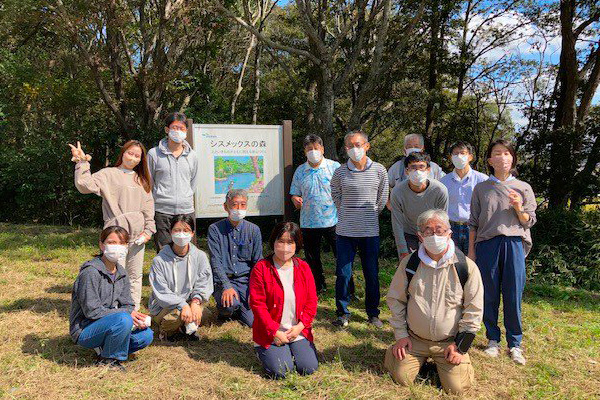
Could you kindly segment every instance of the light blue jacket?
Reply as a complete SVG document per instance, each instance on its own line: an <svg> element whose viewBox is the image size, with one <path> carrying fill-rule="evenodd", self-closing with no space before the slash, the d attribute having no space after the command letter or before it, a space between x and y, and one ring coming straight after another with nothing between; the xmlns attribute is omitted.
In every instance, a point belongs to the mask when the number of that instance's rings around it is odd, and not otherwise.
<svg viewBox="0 0 600 400"><path fill-rule="evenodd" d="M194 212L193 196L196 188L197 182L198 159L196 153L191 147L187 141L183 142L184 149L181 155L176 158L168 148L168 142L167 138L163 138L156 147L152 148L148 153L148 166L153 182L153 196L155 204L155 211L160 213L172 215L183 214L188 214Z"/></svg>

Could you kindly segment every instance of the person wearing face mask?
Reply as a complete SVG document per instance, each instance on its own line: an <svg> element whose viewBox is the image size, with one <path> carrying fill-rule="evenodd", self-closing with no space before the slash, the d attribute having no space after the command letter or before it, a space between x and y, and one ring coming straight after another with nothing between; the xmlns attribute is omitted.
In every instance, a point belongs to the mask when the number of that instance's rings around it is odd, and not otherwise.
<svg viewBox="0 0 600 400"><path fill-rule="evenodd" d="M451 232L447 212L434 208L423 213L418 218L418 236L421 243L417 252L401 261L392 280L387 297L387 302L392 315L390 322L394 330L396 343L388 348L385 356L384 365L396 383L407 386L414 381L421 367L428 358L433 358L443 389L450 394L462 394L474 384L474 370L467 352L482 322L484 289L478 266L458 249L450 238Z"/></svg>
<svg viewBox="0 0 600 400"><path fill-rule="evenodd" d="M193 340L198 340L197 329L210 321L210 313L205 307L213 291L213 278L208 256L191 242L194 236L193 228L194 218L188 215L177 215L172 220L170 232L172 243L164 247L153 260L149 275L149 280L153 291L150 295L148 308L159 334L159 339L171 341L181 338Z"/></svg>
<svg viewBox="0 0 600 400"><path fill-rule="evenodd" d="M155 218L157 233L153 236L157 253L166 245L171 242L170 231L171 222L175 216L183 214L191 216L194 220L193 230L195 230L195 215L193 198L197 183L198 162L197 155L186 140L187 134L187 117L182 113L174 112L165 117L164 130L167 136L148 152L148 166L153 182L153 194L155 205Z"/></svg>
<svg viewBox="0 0 600 400"><path fill-rule="evenodd" d="M379 215L387 203L389 191L386 169L379 163L372 161L365 153L371 148L367 135L361 131L352 131L345 136L344 141L349 160L335 171L331 180L331 194L338 211L338 223L336 227L337 240L336 287L336 297L337 319L333 322L334 326L345 327L349 322L350 312L348 308L351 292L352 266L358 249L360 255L365 284L365 305L369 323L378 328L384 326L379 317L380 288L379 283L379 265L378 260L380 243L379 232Z"/></svg>
<svg viewBox="0 0 600 400"><path fill-rule="evenodd" d="M466 254L468 253L469 243L469 231L468 222L470 214L470 205L472 193L475 186L479 183L488 179L487 175L472 169L470 164L473 160L473 147L467 142L460 141L453 144L450 148L449 153L449 157L455 168L452 172L442 177L440 181L447 187L449 199L448 208L448 213L450 218L452 233L452 238L458 248Z"/></svg>
<svg viewBox="0 0 600 400"><path fill-rule="evenodd" d="M251 327L254 319L252 312L248 303L248 285L250 273L256 262L262 258L262 240L260 228L256 225L244 219L247 211L248 194L246 190L240 189L232 189L227 192L224 208L229 216L209 226L207 237L214 282L214 296L220 321L231 319L237 320L244 325Z"/></svg>
<svg viewBox="0 0 600 400"><path fill-rule="evenodd" d="M108 226L101 233L99 243L101 254L83 264L73 285L70 315L70 335L75 343L86 348L95 349L98 355L96 365L103 366L125 371L122 361L127 360L128 355L149 346L153 339L153 333L149 326L149 316L134 310L134 302L131 296L128 276L120 261L127 252L129 234L124 228L117 226Z"/></svg>
<svg viewBox="0 0 600 400"><path fill-rule="evenodd" d="M491 357L498 357L501 333L498 323L498 311L502 294L506 338L510 356L515 363L522 365L526 362L520 345L522 340L521 303L526 278L525 259L532 246L530 228L535 224L537 203L531 185L515 178L517 159L515 150L511 143L502 138L491 143L487 153L487 160L491 174L489 179L475 186L471 200L469 227L469 257L477 262L482 276L485 289L484 304L484 321L488 343L484 353Z"/></svg>
<svg viewBox="0 0 600 400"><path fill-rule="evenodd" d="M142 143L136 140L131 140L122 145L115 167L106 167L93 174L90 171L90 156L84 153L79 142L76 147L69 144L75 164L75 186L83 194L93 193L102 197L102 210L105 227L116 225L125 228L129 233L130 243L121 263L126 269L131 285L131 294L135 304L135 309L139 310L141 299L143 261L146 243L156 231L156 226L154 220L154 203L151 191L151 179L148 171L146 151Z"/></svg>
<svg viewBox="0 0 600 400"><path fill-rule="evenodd" d="M318 369L316 350L313 341L312 324L317 311L317 293L311 270L307 263L294 255L302 249L303 243L301 231L297 224L290 222L280 222L274 228L269 241L273 254L257 263L252 271L250 281L250 304L255 317L252 334L255 345L255 351L268 376L276 379L285 377L288 372L296 371L303 375L310 375Z"/></svg>
<svg viewBox="0 0 600 400"><path fill-rule="evenodd" d="M388 169L389 185L391 190L399 183L407 179L408 173L405 169L404 159L410 154L414 152L424 152L425 145L423 135L419 134L407 134L404 139L404 148L403 146L404 154ZM445 174L439 165L433 162L430 162L430 169L428 175L428 179L433 180L440 180Z"/></svg>
<svg viewBox="0 0 600 400"><path fill-rule="evenodd" d="M300 210L300 224L305 244L305 251L306 259L312 270L316 283L318 293L326 291L326 286L320 254L322 238L325 238L332 248L335 256L336 239L335 228L338 220L337 210L332 198L330 182L334 172L341 164L323 157L324 148L322 140L319 136L311 134L306 136L304 140L304 149L307 161L298 167L293 176L290 191L291 199L296 208Z"/></svg>
<svg viewBox="0 0 600 400"><path fill-rule="evenodd" d="M410 253L418 249L419 245L417 220L420 214L431 209L440 209L447 210L448 204L448 192L445 186L437 180L428 178L431 164L429 155L421 152L413 152L404 159L405 168L408 173L409 179L398 184L391 190L390 201L393 231L398 254L400 260Z"/></svg>

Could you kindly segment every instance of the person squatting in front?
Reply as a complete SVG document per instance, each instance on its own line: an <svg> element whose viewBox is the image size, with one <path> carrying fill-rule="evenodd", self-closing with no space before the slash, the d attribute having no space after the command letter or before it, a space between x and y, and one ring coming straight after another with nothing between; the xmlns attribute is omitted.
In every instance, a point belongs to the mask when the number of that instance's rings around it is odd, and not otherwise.
<svg viewBox="0 0 600 400"><path fill-rule="evenodd" d="M310 375L318 369L316 350L313 342L312 323L317 313L317 296L315 282L310 268L306 262L294 255L302 249L303 243L301 230L298 225L292 222L280 222L274 228L269 241L273 253L268 257L259 261L252 270L250 281L250 305L255 317L252 330L256 353L269 377L282 379L289 372L294 370L303 375Z"/></svg>
<svg viewBox="0 0 600 400"><path fill-rule="evenodd" d="M135 305L130 292L130 282L121 261L126 253L130 235L124 228L117 226L109 226L101 232L99 243L100 254L83 264L73 285L70 315L70 335L75 343L86 348L95 349L98 355L96 364L126 371L121 361L127 360L129 355L148 346L153 341L153 332L149 327L148 316L134 310Z"/></svg>
<svg viewBox="0 0 600 400"><path fill-rule="evenodd" d="M395 382L404 385L412 383L426 359L431 357L435 363L443 389L448 393L461 394L474 384L474 372L468 351L483 318L483 283L477 265L456 248L452 240L448 215L444 210L434 209L422 213L418 219L418 236L421 243L419 249L401 261L390 286L387 300L392 316L390 320L397 342L386 351L384 365Z"/></svg>

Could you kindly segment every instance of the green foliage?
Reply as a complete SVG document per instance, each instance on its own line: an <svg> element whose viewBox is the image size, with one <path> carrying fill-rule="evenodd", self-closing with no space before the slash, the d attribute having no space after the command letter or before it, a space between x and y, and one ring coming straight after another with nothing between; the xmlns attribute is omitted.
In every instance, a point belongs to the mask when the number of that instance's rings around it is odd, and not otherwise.
<svg viewBox="0 0 600 400"><path fill-rule="evenodd" d="M534 246L528 258L528 280L538 283L545 283L567 285L579 288L596 290L600 289L600 225L600 209L588 211L542 210L538 212L538 221L532 229Z"/></svg>

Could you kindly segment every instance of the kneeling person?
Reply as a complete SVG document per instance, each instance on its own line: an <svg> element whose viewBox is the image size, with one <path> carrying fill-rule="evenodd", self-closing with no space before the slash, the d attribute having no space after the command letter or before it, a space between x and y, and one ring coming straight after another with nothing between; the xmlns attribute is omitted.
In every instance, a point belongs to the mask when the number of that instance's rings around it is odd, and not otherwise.
<svg viewBox="0 0 600 400"><path fill-rule="evenodd" d="M148 346L153 341L153 331L147 327L147 316L134 310L135 305L130 292L130 283L125 270L118 262L127 253L129 234L123 227L109 226L102 231L99 243L101 254L82 265L73 286L70 316L70 334L75 343L84 347L97 350L98 356L97 365L104 365L125 371L120 362L127 359L128 355Z"/></svg>
<svg viewBox="0 0 600 400"><path fill-rule="evenodd" d="M213 281L212 272L207 255L190 242L194 235L193 229L194 223L193 218L189 215L178 215L173 218L170 230L172 243L164 247L153 260L149 276L150 283L152 290L149 301L149 309L154 323L158 328L160 338L170 340L177 338L178 336L195 340L198 338L195 334L198 327L205 325L211 319L208 310L204 309L204 305L209 299L213 291Z"/></svg>
<svg viewBox="0 0 600 400"><path fill-rule="evenodd" d="M251 327L254 319L253 314L248 303L249 277L252 269L258 260L262 259L262 240L260 228L256 225L244 219L247 211L248 192L243 189L230 189L226 195L224 209L228 213L228 217L210 225L207 236L215 287L214 296L220 320L232 319L237 320L244 325Z"/></svg>
<svg viewBox="0 0 600 400"><path fill-rule="evenodd" d="M474 382L474 372L467 350L480 327L483 315L483 286L478 266L457 249L450 238L451 232L447 212L436 209L423 212L418 219L420 249L402 260L391 283L387 299L392 315L390 320L397 342L386 351L385 366L395 382L406 385L414 381L421 366L430 357L434 360L443 387L446 392L459 394L471 387Z"/></svg>

